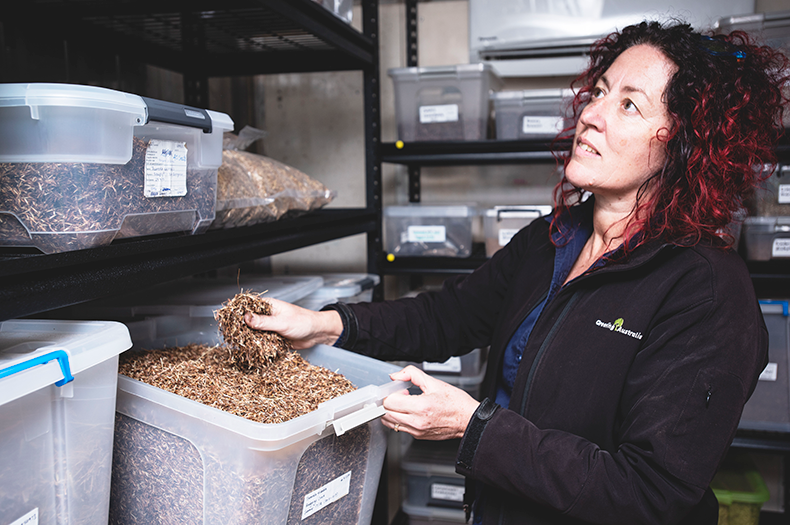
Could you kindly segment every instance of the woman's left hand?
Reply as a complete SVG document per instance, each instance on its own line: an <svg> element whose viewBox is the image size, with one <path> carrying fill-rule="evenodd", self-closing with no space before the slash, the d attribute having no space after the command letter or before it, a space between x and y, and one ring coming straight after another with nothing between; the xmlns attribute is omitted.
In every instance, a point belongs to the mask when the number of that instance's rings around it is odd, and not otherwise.
<svg viewBox="0 0 790 525"><path fill-rule="evenodd" d="M382 422L388 427L400 432L406 432L418 439L433 440L444 440L462 437L468 424L480 403L463 390L430 376L418 368L411 365L390 376L393 380L410 381L422 391L422 395L410 395L406 390L391 395L384 399L383 405L387 412L382 418Z"/></svg>

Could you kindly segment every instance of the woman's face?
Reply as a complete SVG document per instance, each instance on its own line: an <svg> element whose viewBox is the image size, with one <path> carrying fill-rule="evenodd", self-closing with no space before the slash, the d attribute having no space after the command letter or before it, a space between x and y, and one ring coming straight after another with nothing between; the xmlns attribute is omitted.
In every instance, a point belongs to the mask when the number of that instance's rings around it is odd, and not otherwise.
<svg viewBox="0 0 790 525"><path fill-rule="evenodd" d="M575 186L591 192L600 197L632 205L641 184L660 169L666 157L665 145L656 137L667 135L670 121L663 98L665 88L676 67L660 50L648 45L639 45L624 50L601 77L591 92L591 100L582 112L576 130L571 159L566 169L566 177Z"/></svg>

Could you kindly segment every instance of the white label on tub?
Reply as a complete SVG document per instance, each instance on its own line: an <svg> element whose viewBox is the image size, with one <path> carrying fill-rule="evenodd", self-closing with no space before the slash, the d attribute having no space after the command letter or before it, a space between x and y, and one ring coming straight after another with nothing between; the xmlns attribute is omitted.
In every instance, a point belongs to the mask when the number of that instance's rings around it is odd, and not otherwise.
<svg viewBox="0 0 790 525"><path fill-rule="evenodd" d="M780 238L773 241L772 250L772 257L790 257L790 238Z"/></svg>
<svg viewBox="0 0 790 525"><path fill-rule="evenodd" d="M778 367L777 363L772 363L770 361L760 375L759 378L760 381L777 381L777 375Z"/></svg>
<svg viewBox="0 0 790 525"><path fill-rule="evenodd" d="M790 184L780 184L778 188L778 204L786 204L790 203Z"/></svg>
<svg viewBox="0 0 790 525"><path fill-rule="evenodd" d="M511 229L505 228L498 231L498 238L499 246L506 246L510 242L512 238L519 230L517 229Z"/></svg>
<svg viewBox="0 0 790 525"><path fill-rule="evenodd" d="M343 497L349 494L350 488L351 470L332 481L305 496L302 517L303 520Z"/></svg>
<svg viewBox="0 0 790 525"><path fill-rule="evenodd" d="M458 502L463 502L464 487L462 486L437 483L431 485L431 499Z"/></svg>
<svg viewBox="0 0 790 525"><path fill-rule="evenodd" d="M432 123L455 122L459 121L459 116L458 105L454 104L443 105L423 106L419 107L419 118L421 124Z"/></svg>
<svg viewBox="0 0 790 525"><path fill-rule="evenodd" d="M178 197L187 195L187 151L186 144L182 142L152 139L149 144L145 154L144 183L144 197Z"/></svg>
<svg viewBox="0 0 790 525"><path fill-rule="evenodd" d="M441 225L427 226L414 225L407 228L407 242L418 243L444 243L446 239L446 227Z"/></svg>
<svg viewBox="0 0 790 525"><path fill-rule="evenodd" d="M38 508L34 509L18 519L10 523L9 525L38 525L39 521Z"/></svg>
<svg viewBox="0 0 790 525"><path fill-rule="evenodd" d="M443 363L427 362L423 362L423 370L428 372L460 373L462 369L461 358L457 356L453 356Z"/></svg>
<svg viewBox="0 0 790 525"><path fill-rule="evenodd" d="M564 119L561 117L541 116L524 116L522 120L522 134L552 134L560 132L563 129Z"/></svg>

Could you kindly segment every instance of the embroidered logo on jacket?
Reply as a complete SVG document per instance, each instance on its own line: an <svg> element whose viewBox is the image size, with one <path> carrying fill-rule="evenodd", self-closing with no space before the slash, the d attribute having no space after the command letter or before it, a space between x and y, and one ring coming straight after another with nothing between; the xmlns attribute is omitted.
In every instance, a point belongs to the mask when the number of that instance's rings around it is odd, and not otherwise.
<svg viewBox="0 0 790 525"><path fill-rule="evenodd" d="M613 322L604 322L600 320L596 320L596 325L600 327L626 335L641 340L643 336L640 332L634 332L630 330L623 328L624 320L623 318L619 318Z"/></svg>

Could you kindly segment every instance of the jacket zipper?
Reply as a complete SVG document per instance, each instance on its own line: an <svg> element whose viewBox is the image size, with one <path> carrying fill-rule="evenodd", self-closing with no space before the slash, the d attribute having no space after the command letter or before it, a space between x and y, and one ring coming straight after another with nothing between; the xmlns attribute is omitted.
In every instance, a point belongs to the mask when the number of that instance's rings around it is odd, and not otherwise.
<svg viewBox="0 0 790 525"><path fill-rule="evenodd" d="M541 345L530 369L525 388L519 413L526 418L526 412L527 402L536 370L546 350L557 331L561 322L562 322L579 296L579 292L575 292L566 305L557 319Z"/></svg>

